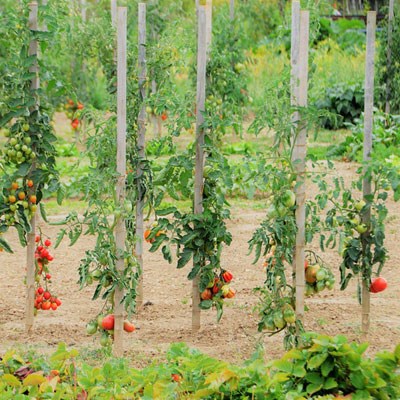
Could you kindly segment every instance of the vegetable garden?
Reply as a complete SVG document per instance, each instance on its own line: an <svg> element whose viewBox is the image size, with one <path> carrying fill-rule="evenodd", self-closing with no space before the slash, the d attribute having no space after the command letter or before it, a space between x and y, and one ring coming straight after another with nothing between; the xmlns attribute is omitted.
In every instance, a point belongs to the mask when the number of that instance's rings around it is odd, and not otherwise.
<svg viewBox="0 0 400 400"><path fill-rule="evenodd" d="M396 244L400 189L397 143L400 127L397 106L397 76L388 72L397 61L397 14L389 1L387 17L377 23L376 12L368 12L364 30L325 18L333 11L329 2L295 2L277 6L277 2L195 2L149 1L145 3L106 1L20 3L15 7L7 0L1 7L0 115L1 139L0 255L2 262L0 389L6 398L180 398L341 398L395 398L400 394L398 348L392 349L399 332ZM210 355L239 364L249 358L244 368L218 361L174 342L184 342ZM365 344L350 344L340 335L370 343L370 353ZM263 17L264 12L276 13L276 23ZM34 345L33 350L15 348L27 342ZM345 39L354 27L358 29L350 42ZM343 60L343 70L334 57ZM131 378L121 379L125 370Z"/></svg>

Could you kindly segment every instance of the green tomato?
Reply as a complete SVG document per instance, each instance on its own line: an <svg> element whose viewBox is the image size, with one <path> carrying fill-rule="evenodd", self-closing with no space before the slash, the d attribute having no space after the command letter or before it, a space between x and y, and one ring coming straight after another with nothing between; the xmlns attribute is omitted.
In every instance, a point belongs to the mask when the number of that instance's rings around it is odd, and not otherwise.
<svg viewBox="0 0 400 400"><path fill-rule="evenodd" d="M276 329L276 327L272 316L270 316L266 318L264 322L264 328L269 331L275 331Z"/></svg>
<svg viewBox="0 0 400 400"><path fill-rule="evenodd" d="M22 127L23 131L27 132L28 131L29 131L30 128L29 124L25 123L25 125L24 123Z"/></svg>
<svg viewBox="0 0 400 400"><path fill-rule="evenodd" d="M277 329L281 329L285 327L286 323L286 322L283 317L283 315L281 311L277 311L274 313L273 320L273 321Z"/></svg>
<svg viewBox="0 0 400 400"><path fill-rule="evenodd" d="M296 197L294 192L290 190L286 190L283 195L281 200L283 205L288 208L292 208L295 204Z"/></svg>
<svg viewBox="0 0 400 400"><path fill-rule="evenodd" d="M360 211L365 207L366 203L364 200L361 200L356 203L355 204L355 209L358 211Z"/></svg>
<svg viewBox="0 0 400 400"><path fill-rule="evenodd" d="M294 311L292 307L287 307L289 308L285 308L283 314L284 319L288 324L292 324L295 323L296 319L296 316Z"/></svg>
<svg viewBox="0 0 400 400"><path fill-rule="evenodd" d="M318 281L315 288L317 292L319 292L325 289L325 282L323 281Z"/></svg>
<svg viewBox="0 0 400 400"><path fill-rule="evenodd" d="M110 338L107 334L103 334L100 340L100 342L101 346L106 347L110 345L111 345L111 340Z"/></svg>
<svg viewBox="0 0 400 400"><path fill-rule="evenodd" d="M272 204L268 207L267 212L267 217L270 219L275 219L278 215L278 213L274 204Z"/></svg>
<svg viewBox="0 0 400 400"><path fill-rule="evenodd" d="M364 224L361 224L357 225L355 229L356 229L357 232L361 234L365 233L368 229L366 225Z"/></svg>
<svg viewBox="0 0 400 400"><path fill-rule="evenodd" d="M316 274L316 277L317 281L322 281L326 278L327 274L327 273L325 269L319 269Z"/></svg>
<svg viewBox="0 0 400 400"><path fill-rule="evenodd" d="M11 146L15 146L18 142L16 138L11 138L10 140L10 144Z"/></svg>
<svg viewBox="0 0 400 400"><path fill-rule="evenodd" d="M24 142L27 146L28 145L31 143L31 138L29 136L25 136L27 137L24 137Z"/></svg>
<svg viewBox="0 0 400 400"><path fill-rule="evenodd" d="M96 333L97 331L97 323L94 321L90 321L86 326L86 328L87 334L92 335Z"/></svg>
<svg viewBox="0 0 400 400"><path fill-rule="evenodd" d="M133 209L133 205L131 201L129 200L125 200L124 204L124 208L127 213L131 213Z"/></svg>

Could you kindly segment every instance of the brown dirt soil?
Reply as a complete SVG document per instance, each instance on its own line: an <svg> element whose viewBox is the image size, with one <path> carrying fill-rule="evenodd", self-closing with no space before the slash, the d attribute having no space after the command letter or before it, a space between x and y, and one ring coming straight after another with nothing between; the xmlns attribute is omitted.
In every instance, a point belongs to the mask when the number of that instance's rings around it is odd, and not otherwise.
<svg viewBox="0 0 400 400"><path fill-rule="evenodd" d="M145 269L144 282L145 302L152 302L135 316L134 322L137 327L136 333L126 335L125 351L135 365L143 365L161 356L172 342L183 341L213 356L237 363L250 356L259 342L264 345L267 358L274 358L283 354L282 337L281 333L272 337L257 332L258 315L253 309L258 300L252 289L262 284L265 275L261 261L254 265L252 255L248 255L247 242L263 217L264 212L234 208L228 226L233 235L233 243L223 254L223 267L232 271L235 277L233 285L237 290L237 297L226 302L224 315L220 323L216 324L216 313L212 311L202 312L202 329L195 334L191 334L191 284L185 279L189 269L179 270L165 262L159 252L154 254L147 251L149 245L145 244ZM62 299L63 305L56 311L41 311L36 318L33 332L27 336L24 331L25 288L24 283L26 249L20 248L15 232L11 231L5 235L14 246L15 254L0 253L1 267L0 294L0 353L9 347L31 345L43 352L53 351L60 340L80 350L100 348L98 337L87 336L85 329L86 322L96 316L102 304L91 301L93 287L80 291L77 283L79 261L94 243L93 237L84 236L71 248L66 241L53 251L55 258L51 266L54 292ZM390 284L386 291L371 297L371 327L368 339L370 343L369 356L382 349L392 350L400 340L400 276L398 272L400 257L396 250L400 234L398 225L400 206L391 200L387 203L391 214L386 225L387 243L390 257L382 274ZM340 291L337 283L334 291L326 291L305 301L309 309L305 318L305 329L331 335L345 334L352 340L360 340L361 309L356 300L356 286L353 281L345 292ZM328 251L322 256L335 271L337 282L340 259L336 251ZM338 163L338 172L347 180L354 176L355 165ZM40 223L44 233L55 240L58 228Z"/></svg>

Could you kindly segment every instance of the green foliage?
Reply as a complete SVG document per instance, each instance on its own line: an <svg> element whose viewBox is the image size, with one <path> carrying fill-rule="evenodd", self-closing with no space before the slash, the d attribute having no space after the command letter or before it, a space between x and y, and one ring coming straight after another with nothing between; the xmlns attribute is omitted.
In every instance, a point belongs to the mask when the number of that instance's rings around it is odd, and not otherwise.
<svg viewBox="0 0 400 400"><path fill-rule="evenodd" d="M349 343L344 336L330 337L310 333L302 336L303 348L289 351L280 359L265 363L263 352L259 350L240 366L217 360L181 343L172 344L163 363L153 363L141 370L131 367L126 359L106 359L101 366L93 367L81 361L76 350L69 350L61 343L56 352L48 358L43 358L32 352L22 356L13 350L8 351L0 361L0 389L3 399L29 399L33 397L38 400L69 398L89 398L108 399L112 397L143 399L156 398L171 399L180 398L203 399L249 399L280 400L284 398L300 400L332 399L337 396L351 394L353 399L394 399L400 396L400 379L397 371L400 365L400 349L398 345L393 352L381 352L371 359L364 355L368 344Z"/></svg>
<svg viewBox="0 0 400 400"><path fill-rule="evenodd" d="M371 155L376 159L384 159L384 157L380 157L380 153L385 156L385 152L382 153L382 149L390 149L386 154L387 156L395 151L400 142L400 117L380 112L375 112L374 116L373 131L373 147L374 151ZM336 145L330 146L327 153L327 157L337 157L339 156L346 160L361 160L362 156L364 129L364 124L363 117L355 119L354 124L347 124L351 131L351 135L347 136L343 142Z"/></svg>
<svg viewBox="0 0 400 400"><path fill-rule="evenodd" d="M388 24L386 19L383 32L380 38L379 55L376 69L377 71L377 82L375 94L375 97L379 104L381 109L385 109L386 95L388 90L388 99L390 106L390 112L393 114L400 114L400 74L399 70L400 60L400 9L398 5L395 6L394 18L392 28L392 41L390 49L391 55L390 63L388 60L387 56L388 46Z"/></svg>
<svg viewBox="0 0 400 400"><path fill-rule="evenodd" d="M315 105L318 109L326 110L333 115L322 118L321 121L322 126L329 129L337 129L346 125L346 123L354 123L360 116L364 107L364 90L362 84L360 84L339 83L331 87L327 87L323 98L316 100Z"/></svg>
<svg viewBox="0 0 400 400"><path fill-rule="evenodd" d="M325 222L328 233L327 237L323 234L321 238L321 247L338 247L339 252L343 258L340 266L341 280L341 290L345 289L352 278L358 278L358 298L361 303L361 287L363 282L369 287L374 276L379 276L387 259L387 250L384 245L385 233L385 222L388 212L385 204L391 188L394 192L394 198L396 202L400 197L400 189L398 171L379 162L375 161L367 164L358 170L359 178L349 188L345 187L343 178L335 178L333 182L333 190L329 191L327 182L315 176L315 182L319 184L320 194L317 195L317 201L320 208L328 208ZM371 184L371 194L362 198L361 193L357 199L356 190L360 191L365 184Z"/></svg>

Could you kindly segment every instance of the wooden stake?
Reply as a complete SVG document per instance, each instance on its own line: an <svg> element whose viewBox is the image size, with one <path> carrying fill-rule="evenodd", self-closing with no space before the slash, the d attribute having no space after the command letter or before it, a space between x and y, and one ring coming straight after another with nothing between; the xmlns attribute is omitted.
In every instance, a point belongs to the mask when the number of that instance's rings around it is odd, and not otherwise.
<svg viewBox="0 0 400 400"><path fill-rule="evenodd" d="M115 28L117 28L117 0L110 0L110 4L111 16L112 26Z"/></svg>
<svg viewBox="0 0 400 400"><path fill-rule="evenodd" d="M230 19L233 20L234 20L235 14L235 2L234 0L230 0Z"/></svg>
<svg viewBox="0 0 400 400"><path fill-rule="evenodd" d="M82 21L86 22L86 0L81 0L81 13Z"/></svg>
<svg viewBox="0 0 400 400"><path fill-rule="evenodd" d="M118 7L117 12L117 171L118 177L116 191L117 203L119 207L123 209L125 198L126 157L126 103L127 81L127 7ZM124 288L116 286L114 297L114 312L115 316L114 339L114 345L113 352L116 357L123 357L123 333L124 307L122 303L124 295ZM116 269L122 275L124 268L124 258L126 235L125 219L119 216L115 228L116 254Z"/></svg>
<svg viewBox="0 0 400 400"><path fill-rule="evenodd" d="M387 55L387 69L389 72L387 76L386 85L386 98L385 111L388 115L390 112L390 88L391 78L390 74L392 63L392 56L391 52L392 42L393 29L394 9L394 0L389 0L389 13L388 20Z"/></svg>
<svg viewBox="0 0 400 400"><path fill-rule="evenodd" d="M299 106L299 62L300 40L300 1L292 1L292 6L291 39L291 106L295 108ZM300 115L298 111L294 111L292 117L292 123L295 128L300 120ZM298 158L295 152L297 150L296 146L293 146L292 161L296 160ZM297 127L293 131L293 142L297 135ZM281 149L283 149L283 145Z"/></svg>
<svg viewBox="0 0 400 400"><path fill-rule="evenodd" d="M374 66L375 52L376 15L376 11L372 11L367 13L367 39L365 71L365 93L364 116L364 131L363 160L365 164L371 159L373 124L373 112L374 90L374 76L375 70ZM369 330L370 320L370 301L369 282L363 278L362 281L362 333L363 337L367 336ZM364 176L363 183L363 196L366 197L371 194L371 180ZM371 217L369 208L362 216L362 222L369 226ZM370 233L369 231L362 236L363 249ZM364 168L364 173L366 172Z"/></svg>
<svg viewBox="0 0 400 400"><path fill-rule="evenodd" d="M296 282L296 315L298 319L302 321L304 317L305 268L304 267L305 253L305 220L306 216L305 207L305 195L306 191L305 182L305 166L307 134L307 129L304 121L299 121L298 132L295 142L296 151L294 153L296 157L295 170L297 174L297 183L295 191L297 208L296 209L296 220L297 228L295 252ZM309 41L309 11L300 11L300 38L299 53L298 76L299 85L298 100L298 106L303 107L307 107L308 77L308 63Z"/></svg>
<svg viewBox="0 0 400 400"><path fill-rule="evenodd" d="M210 51L211 50L212 34L212 0L206 0L206 50L208 55Z"/></svg>
<svg viewBox="0 0 400 400"><path fill-rule="evenodd" d="M196 155L195 176L194 199L194 214L201 214L203 211L203 204L204 160L204 146L205 132L201 127L204 122L203 112L205 111L206 81L207 40L206 21L206 10L205 6L198 6L198 38L197 71L196 128ZM200 309L199 305L200 301L199 284L200 280L199 276L193 280L192 291L192 332L200 330Z"/></svg>
<svg viewBox="0 0 400 400"><path fill-rule="evenodd" d="M34 322L34 309L35 287L35 256L34 258L35 249L36 215L33 215L30 222L31 230L27 235L27 269L26 282L27 288L25 318L25 328L27 333L31 333ZM35 74L31 82L31 90L35 92L39 89L40 85L39 70L37 59L38 53L38 40L31 40L29 48L29 56L35 56L36 58L34 64L29 68L30 72ZM33 2L29 4L30 11L29 18L29 29L34 31L38 30L38 2ZM30 111L34 111L38 106L39 101L36 93L35 95L36 99L36 104Z"/></svg>
<svg viewBox="0 0 400 400"><path fill-rule="evenodd" d="M138 18L139 30L139 56L138 60L139 66L139 95L143 103L139 113L138 122L138 130L137 143L139 163L137 169L138 185L137 189L138 193L138 199L136 203L136 237L137 239L135 251L140 270L140 276L138 284L137 303L138 308L142 307L143 303L143 276L144 272L143 267L143 245L144 231L143 210L144 204L143 197L144 193L140 182L143 172L141 161L145 158L145 142L146 120L145 100L146 94L146 87L145 89L146 80L146 3L139 3L139 14Z"/></svg>

